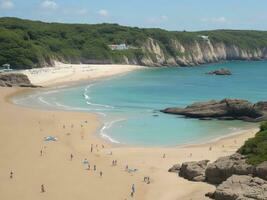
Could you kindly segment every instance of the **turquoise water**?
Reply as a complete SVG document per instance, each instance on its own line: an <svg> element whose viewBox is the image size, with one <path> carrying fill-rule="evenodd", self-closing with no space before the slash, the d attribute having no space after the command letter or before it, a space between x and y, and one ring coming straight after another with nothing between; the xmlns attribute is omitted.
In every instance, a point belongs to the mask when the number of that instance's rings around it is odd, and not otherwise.
<svg viewBox="0 0 267 200"><path fill-rule="evenodd" d="M138 70L125 75L89 83L69 88L56 88L22 97L17 97L14 101L19 104L28 106L39 107L44 107L47 109L59 109L74 110L99 113L102 118L104 125L100 131L100 135L113 142L130 145L147 146L167 146L203 142L220 137L223 137L234 132L243 130L256 124L254 124L237 121L220 121L216 120L208 121L203 121L195 119L187 119L180 116L162 114L158 110L168 107L178 106L183 107L194 102L201 101L205 101L213 99L218 100L225 98L237 98L246 99L254 102L267 99L267 61L261 61L257 62L231 62L187 68L153 68ZM205 75L206 72L217 69L222 67L229 68L233 74L232 76L217 76Z"/></svg>

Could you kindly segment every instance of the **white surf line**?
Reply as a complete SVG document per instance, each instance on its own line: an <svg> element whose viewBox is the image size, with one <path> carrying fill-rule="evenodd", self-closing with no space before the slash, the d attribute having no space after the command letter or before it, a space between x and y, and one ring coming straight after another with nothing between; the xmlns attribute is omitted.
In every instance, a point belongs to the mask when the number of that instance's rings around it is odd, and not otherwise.
<svg viewBox="0 0 267 200"><path fill-rule="evenodd" d="M90 98L91 99L89 95L86 93L89 93L89 89L96 84L91 84L89 85L84 89L86 91L83 93L84 99L85 97L86 102L88 105L101 107L113 109L115 108L113 106L100 104L90 102Z"/></svg>
<svg viewBox="0 0 267 200"><path fill-rule="evenodd" d="M100 131L100 134L102 137L107 139L113 143L120 144L120 142L114 139L105 133L106 130L112 127L112 125L113 125L118 122L126 120L127 119L116 119L118 120L114 120L109 122L104 123L104 124Z"/></svg>

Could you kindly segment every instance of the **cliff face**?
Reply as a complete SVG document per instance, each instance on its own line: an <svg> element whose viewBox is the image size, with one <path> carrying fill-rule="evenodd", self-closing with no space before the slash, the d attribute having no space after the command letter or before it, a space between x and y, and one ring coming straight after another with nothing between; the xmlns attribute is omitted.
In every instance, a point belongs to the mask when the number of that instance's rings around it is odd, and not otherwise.
<svg viewBox="0 0 267 200"><path fill-rule="evenodd" d="M267 59L267 47L264 47L252 49L247 49L234 45L228 45L221 42L217 43L209 40L195 41L189 45L188 44L184 45L177 40L172 40L172 48L175 49L177 56L170 55L162 49L160 45L155 39L149 38L146 43L142 47L142 51L146 52L145 56L140 59L125 59L126 63L131 64L139 64L149 66L191 66L222 61L229 60L260 60Z"/></svg>

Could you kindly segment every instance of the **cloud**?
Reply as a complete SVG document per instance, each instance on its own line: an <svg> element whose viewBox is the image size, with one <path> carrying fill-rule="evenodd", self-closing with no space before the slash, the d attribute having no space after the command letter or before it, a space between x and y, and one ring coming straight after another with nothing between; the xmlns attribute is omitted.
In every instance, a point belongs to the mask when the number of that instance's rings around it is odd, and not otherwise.
<svg viewBox="0 0 267 200"><path fill-rule="evenodd" d="M12 0L0 0L0 8L4 10L9 10L13 8L14 8L14 4Z"/></svg>
<svg viewBox="0 0 267 200"><path fill-rule="evenodd" d="M107 17L109 14L109 12L107 10L103 9L102 9L98 11L98 14L103 17Z"/></svg>
<svg viewBox="0 0 267 200"><path fill-rule="evenodd" d="M45 10L56 10L58 8L58 4L53 0L43 0L41 4L41 8Z"/></svg>
<svg viewBox="0 0 267 200"><path fill-rule="evenodd" d="M169 18L165 15L163 15L159 18L163 21L169 20L167 19Z"/></svg>
<svg viewBox="0 0 267 200"><path fill-rule="evenodd" d="M78 15L83 15L81 16L88 14L88 10L84 8L82 8L77 10L76 11L77 16Z"/></svg>
<svg viewBox="0 0 267 200"><path fill-rule="evenodd" d="M214 23L226 23L227 21L228 20L224 17L219 17L215 18L202 18L201 20L202 22L206 22L211 23L209 22Z"/></svg>
<svg viewBox="0 0 267 200"><path fill-rule="evenodd" d="M62 9L62 14L67 15L73 15L84 16L88 14L89 13L87 9L85 8L64 8L66 9Z"/></svg>

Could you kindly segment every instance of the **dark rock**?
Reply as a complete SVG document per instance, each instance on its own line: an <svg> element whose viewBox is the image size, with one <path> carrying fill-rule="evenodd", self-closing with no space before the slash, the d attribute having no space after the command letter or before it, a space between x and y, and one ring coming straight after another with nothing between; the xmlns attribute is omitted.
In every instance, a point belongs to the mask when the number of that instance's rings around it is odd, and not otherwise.
<svg viewBox="0 0 267 200"><path fill-rule="evenodd" d="M261 164L257 165L255 171L254 176L260 177L261 178L265 180L267 180L267 161L263 162Z"/></svg>
<svg viewBox="0 0 267 200"><path fill-rule="evenodd" d="M205 196L211 198L211 199L215 199L215 193L214 192L212 193L213 192L209 192L205 194Z"/></svg>
<svg viewBox="0 0 267 200"><path fill-rule="evenodd" d="M30 82L30 81L26 75L18 73L7 73L5 74L0 74L0 87L38 87L34 85Z"/></svg>
<svg viewBox="0 0 267 200"><path fill-rule="evenodd" d="M172 166L168 171L169 172L175 173L179 173L181 168L181 165L180 164L176 164Z"/></svg>
<svg viewBox="0 0 267 200"><path fill-rule="evenodd" d="M249 101L236 99L226 99L219 101L211 100L213 101L195 103L185 108L168 108L160 112L171 114L183 115L187 117L194 118L205 119L210 118L226 120L231 120L236 119L245 121L256 122L263 121L267 120L267 102L259 102L255 104L250 103Z"/></svg>
<svg viewBox="0 0 267 200"><path fill-rule="evenodd" d="M227 69L222 68L222 69L217 70L206 73L206 74L213 75L232 75L231 71Z"/></svg>
<svg viewBox="0 0 267 200"><path fill-rule="evenodd" d="M202 160L204 161L194 162L187 162L183 163L180 170L179 175L180 176L184 178L189 180L198 182L205 181L205 170L209 161L210 160Z"/></svg>
<svg viewBox="0 0 267 200"><path fill-rule="evenodd" d="M220 185L218 186L216 190L212 196L213 196L215 200L266 200L267 198L267 182L261 179L256 177L254 178L250 176L244 176L233 175Z"/></svg>
<svg viewBox="0 0 267 200"><path fill-rule="evenodd" d="M237 153L230 156L222 157L207 166L205 173L206 179L207 182L213 184L219 184L221 183L234 174L239 175L246 175L253 174L254 172L255 167L246 163L246 160L244 156L238 153Z"/></svg>

